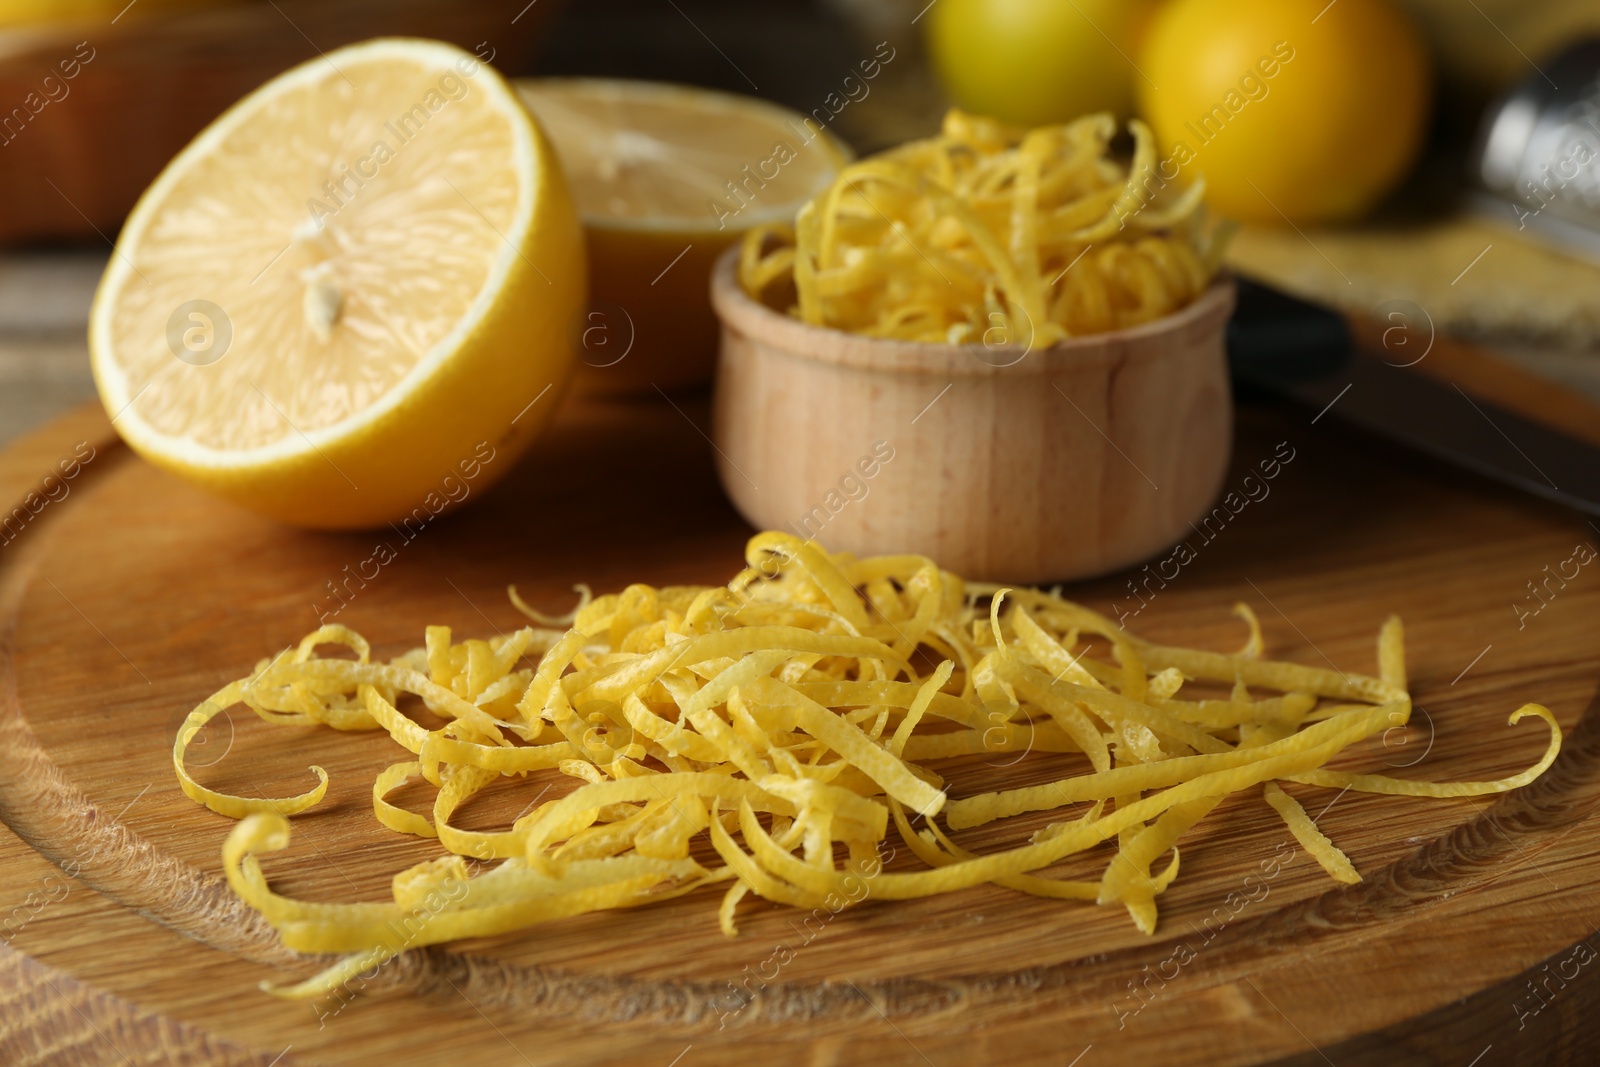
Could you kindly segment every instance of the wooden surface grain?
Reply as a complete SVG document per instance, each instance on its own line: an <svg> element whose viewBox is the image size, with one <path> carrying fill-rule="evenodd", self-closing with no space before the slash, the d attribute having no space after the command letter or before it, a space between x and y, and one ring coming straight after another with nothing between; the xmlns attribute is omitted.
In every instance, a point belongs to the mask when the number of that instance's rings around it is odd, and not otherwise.
<svg viewBox="0 0 1600 1067"><path fill-rule="evenodd" d="M990 886L923 902L870 903L839 915L808 941L786 908L750 905L737 940L717 932L714 893L411 955L385 969L362 996L310 1005L271 1000L255 984L311 973L221 883L219 850L228 823L182 798L170 774L170 740L181 717L212 690L314 627L327 582L371 553L373 536L293 532L211 500L128 456L93 409L46 428L0 454L0 489L14 501L81 441L97 450L70 487L0 551L0 820L0 1052L0 1063L428 1064L470 1054L483 1063L906 1063L1260 1063L1289 1058L1346 1063L1589 1062L1596 1047L1597 966L1573 963L1573 947L1600 923L1595 807L1600 788L1594 704L1600 677L1600 575L1587 565L1519 628L1514 602L1596 532L1567 513L1370 444L1291 410L1245 409L1230 484L1285 441L1296 453L1277 479L1127 623L1149 637L1228 648L1241 638L1226 606L1247 599L1262 614L1272 655L1371 671L1375 629L1390 610L1406 617L1418 714L1406 732L1367 743L1351 764L1433 779L1490 777L1527 765L1543 746L1539 731L1504 723L1524 699L1548 702L1570 734L1562 760L1534 787L1500 799L1433 801L1296 789L1367 880L1337 888L1301 850L1247 906L1215 912L1289 838L1260 800L1236 798L1196 829L1152 939L1108 909L1036 900ZM509 482L417 538L338 614L387 656L419 642L425 622L481 634L516 625L505 582L548 610L565 606L572 583L715 582L733 572L748 532L717 490L702 406L576 404ZM269 727L238 715L213 725L196 754L204 781L226 788L299 789L316 761L334 781L325 805L297 820L293 848L265 863L274 885L317 899L377 899L393 872L432 851L375 827L370 814L370 779L390 758L382 738ZM973 760L951 771L960 793L1057 774L1049 756L1006 767ZM765 967L780 944L799 948L746 1009L726 1018L728 984ZM464 814L470 827L500 826L525 805L528 782L495 791ZM1068 590L1099 610L1136 610L1125 574ZM1032 832L1027 816L961 837L979 850ZM1132 993L1183 945L1194 955L1173 977Z"/></svg>

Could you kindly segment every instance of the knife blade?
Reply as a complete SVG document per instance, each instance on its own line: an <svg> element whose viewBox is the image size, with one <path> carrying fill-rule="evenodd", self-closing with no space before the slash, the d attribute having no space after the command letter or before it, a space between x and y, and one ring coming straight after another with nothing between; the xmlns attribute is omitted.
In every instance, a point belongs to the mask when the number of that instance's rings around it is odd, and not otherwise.
<svg viewBox="0 0 1600 1067"><path fill-rule="evenodd" d="M1397 443L1592 516L1600 516L1600 449L1414 368L1415 360L1360 345L1343 316L1255 281L1239 279L1239 304L1226 334L1230 367L1235 381L1295 400L1317 412L1311 422L1332 416Z"/></svg>

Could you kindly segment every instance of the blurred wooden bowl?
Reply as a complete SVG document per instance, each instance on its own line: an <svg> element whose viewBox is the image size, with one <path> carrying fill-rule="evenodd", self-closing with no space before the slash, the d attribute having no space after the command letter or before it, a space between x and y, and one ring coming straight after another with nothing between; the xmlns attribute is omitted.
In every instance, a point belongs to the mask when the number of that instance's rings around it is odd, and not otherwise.
<svg viewBox="0 0 1600 1067"><path fill-rule="evenodd" d="M721 481L739 511L757 528L785 530L855 554L917 553L971 579L1025 583L1075 579L1108 573L1151 556L1180 540L1215 501L1227 468L1232 439L1232 409L1223 334L1236 297L1232 280L1222 277L1193 304L1156 322L1105 334L1075 338L1039 351L888 341L811 326L753 301L738 286L736 249L718 261L711 292L723 328L712 425Z"/></svg>
<svg viewBox="0 0 1600 1067"><path fill-rule="evenodd" d="M41 239L114 237L136 199L175 153L233 102L283 70L347 43L378 36L420 36L450 41L514 73L525 65L542 31L560 6L560 0L541 0L518 15L514 5L484 0L258 0L246 3L136 17L0 29L0 242L11 243Z"/></svg>

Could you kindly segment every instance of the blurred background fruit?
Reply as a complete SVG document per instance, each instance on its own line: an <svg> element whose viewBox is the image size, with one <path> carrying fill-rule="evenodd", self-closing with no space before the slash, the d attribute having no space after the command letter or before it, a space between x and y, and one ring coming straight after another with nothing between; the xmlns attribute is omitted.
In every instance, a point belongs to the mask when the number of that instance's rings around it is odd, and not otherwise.
<svg viewBox="0 0 1600 1067"><path fill-rule="evenodd" d="M585 320L574 330L581 380L605 393L670 391L709 383L714 368L718 327L709 296L711 267L718 255L756 225L792 222L799 205L827 187L848 158L848 150L815 119L754 98L653 82L562 78L520 80L519 89L560 154L584 224L590 265L590 301Z"/></svg>
<svg viewBox="0 0 1600 1067"><path fill-rule="evenodd" d="M245 0L143 0L131 5L125 0L0 0L0 26L38 24L103 18L109 20L126 10L129 17L141 17L181 10L237 4Z"/></svg>
<svg viewBox="0 0 1600 1067"><path fill-rule="evenodd" d="M75 1L52 3L53 21L0 27L0 143L6 162L0 169L0 243L73 238L99 241L114 235L143 189L193 136L231 104L273 76L310 57L348 43L377 36L431 37L457 44L506 69L521 70L563 0L539 0L513 24L499 0L199 0ZM13 0L13 12L40 11L42 0Z"/></svg>
<svg viewBox="0 0 1600 1067"><path fill-rule="evenodd" d="M1173 0L1152 19L1138 62L1148 78L1135 83L1141 109L1164 148L1186 175L1205 174L1209 200L1220 213L1245 221L1308 223L1346 221L1367 213L1403 179L1423 146L1431 91L1431 68L1426 43L1409 17L1387 0Z"/></svg>
<svg viewBox="0 0 1600 1067"><path fill-rule="evenodd" d="M1027 127L1067 121L1085 113L1108 110L1125 119L1134 107L1134 83L1141 78L1134 64L1145 25L1157 5L1153 0L939 0L926 12L928 51L935 69L952 100L963 109Z"/></svg>

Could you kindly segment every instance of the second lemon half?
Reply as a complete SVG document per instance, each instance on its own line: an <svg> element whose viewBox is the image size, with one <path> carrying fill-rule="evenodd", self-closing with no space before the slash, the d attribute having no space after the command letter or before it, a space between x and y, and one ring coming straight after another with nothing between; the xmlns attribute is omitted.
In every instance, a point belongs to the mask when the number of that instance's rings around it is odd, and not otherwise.
<svg viewBox="0 0 1600 1067"><path fill-rule="evenodd" d="M716 356L717 324L709 302L709 272L718 255L756 224L791 221L801 204L828 186L850 152L818 120L760 100L668 84L598 79L522 79L517 85L560 154L577 201L587 237L592 293L583 328L574 334L584 380L603 392L649 392L697 386L709 381Z"/></svg>

